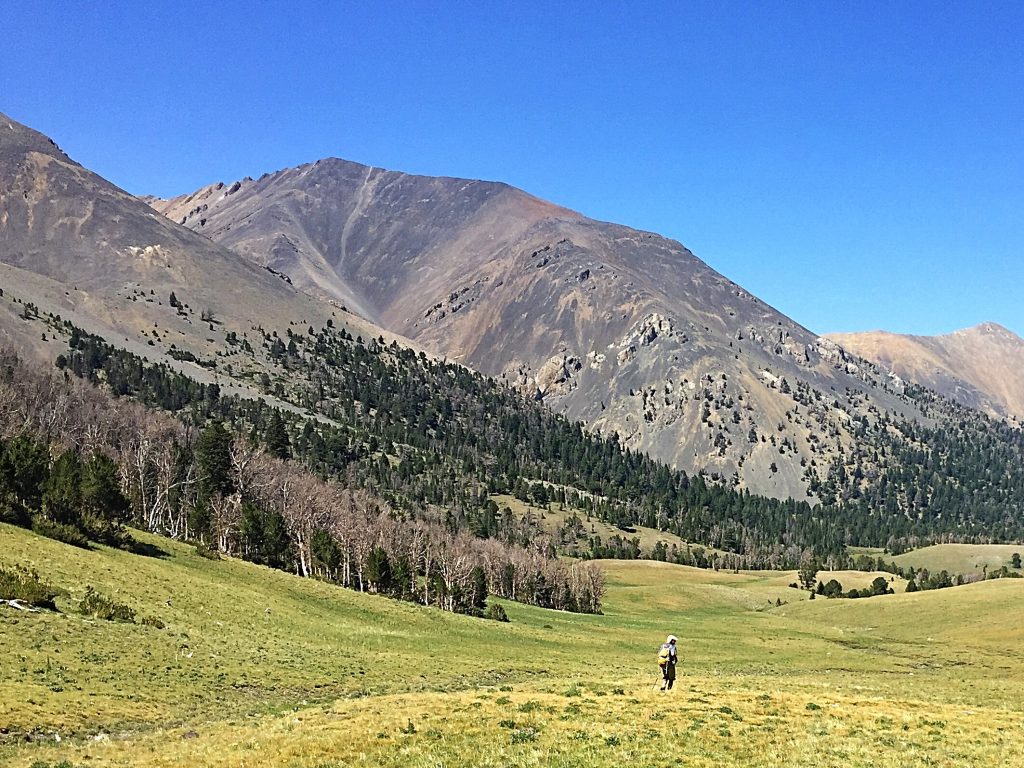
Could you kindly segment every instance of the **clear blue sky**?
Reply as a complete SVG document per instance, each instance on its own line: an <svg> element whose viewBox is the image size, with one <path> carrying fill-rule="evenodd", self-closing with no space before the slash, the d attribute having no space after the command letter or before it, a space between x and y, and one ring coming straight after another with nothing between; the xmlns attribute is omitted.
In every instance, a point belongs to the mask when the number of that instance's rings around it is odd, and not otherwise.
<svg viewBox="0 0 1024 768"><path fill-rule="evenodd" d="M330 155L409 172L502 180L586 214L675 237L715 268L816 332L874 329L932 335L992 319L1024 336L1024 11L1019 3L859 2L657 4L485 2L30 3L6 0L0 10L0 110L52 136L71 156L133 193L178 194L215 180L229 181Z"/></svg>

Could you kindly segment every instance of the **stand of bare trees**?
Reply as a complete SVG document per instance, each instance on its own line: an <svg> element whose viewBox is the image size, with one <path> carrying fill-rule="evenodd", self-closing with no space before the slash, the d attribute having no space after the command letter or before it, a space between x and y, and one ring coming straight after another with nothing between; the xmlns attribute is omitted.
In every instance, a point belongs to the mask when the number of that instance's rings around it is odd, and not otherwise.
<svg viewBox="0 0 1024 768"><path fill-rule="evenodd" d="M592 563L568 565L553 556L554 548L546 537L536 537L528 547L511 546L491 539L479 539L424 520L401 521L383 501L364 490L352 490L335 481L323 481L298 464L271 457L264 448L230 435L219 458L196 454L200 435L174 418L125 399L117 399L75 378L42 372L9 352L0 354L0 438L5 442L25 433L49 447L52 457L70 448L87 455L103 453L117 461L122 492L131 505L133 523L144 529L174 538L197 541L219 552L294 571L297 575L325 579L356 590L390 595L457 612L480 613L488 594L549 608L598 613L604 589L602 571Z"/></svg>

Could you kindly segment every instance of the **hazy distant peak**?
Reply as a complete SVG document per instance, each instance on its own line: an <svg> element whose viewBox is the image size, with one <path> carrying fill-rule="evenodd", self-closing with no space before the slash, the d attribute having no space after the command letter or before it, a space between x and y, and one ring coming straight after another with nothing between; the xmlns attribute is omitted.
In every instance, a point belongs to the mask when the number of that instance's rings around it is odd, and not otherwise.
<svg viewBox="0 0 1024 768"><path fill-rule="evenodd" d="M998 416L1024 417L1024 382L1017 373L1024 367L1024 339L999 324L991 321L943 335L929 336L902 335L883 331L828 335L852 353L873 361L904 379L924 385L963 403Z"/></svg>

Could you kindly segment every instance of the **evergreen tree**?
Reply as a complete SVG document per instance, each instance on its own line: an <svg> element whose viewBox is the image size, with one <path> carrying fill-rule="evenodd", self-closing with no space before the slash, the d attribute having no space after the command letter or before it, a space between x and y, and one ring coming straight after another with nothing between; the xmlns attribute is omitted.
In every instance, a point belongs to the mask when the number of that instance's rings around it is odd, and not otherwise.
<svg viewBox="0 0 1024 768"><path fill-rule="evenodd" d="M870 586L870 594L873 596L883 595L889 592L888 582L884 576L877 576L872 582Z"/></svg>
<svg viewBox="0 0 1024 768"><path fill-rule="evenodd" d="M798 578L801 585L804 589L811 590L814 586L818 569L818 565L811 558L803 562L798 572Z"/></svg>
<svg viewBox="0 0 1024 768"><path fill-rule="evenodd" d="M311 552L316 563L324 569L328 578L333 579L337 578L337 572L342 560L342 553L331 535L323 529L316 529L312 535L310 544Z"/></svg>
<svg viewBox="0 0 1024 768"><path fill-rule="evenodd" d="M382 547L378 546L372 549L367 557L365 574L372 591L387 593L391 591L393 584L392 569L387 553Z"/></svg>
<svg viewBox="0 0 1024 768"><path fill-rule="evenodd" d="M6 484L18 503L29 509L39 509L45 481L49 472L49 451L47 446L26 434L20 434L7 443L3 451L3 474Z"/></svg>
<svg viewBox="0 0 1024 768"><path fill-rule="evenodd" d="M76 450L68 449L56 460L45 482L42 497L42 511L47 518L57 523L77 527L81 524L82 501L81 493L82 467L80 458Z"/></svg>
<svg viewBox="0 0 1024 768"><path fill-rule="evenodd" d="M200 434L195 447L195 457L200 473L199 485L200 493L204 500L209 500L214 494L229 495L233 490L233 484L231 466L231 449L233 441L232 437L221 421L212 421Z"/></svg>
<svg viewBox="0 0 1024 768"><path fill-rule="evenodd" d="M274 408L267 428L265 439L268 453L275 458L288 459L291 455L291 445L287 429L279 411Z"/></svg>
<svg viewBox="0 0 1024 768"><path fill-rule="evenodd" d="M828 598L835 598L841 596L842 592L842 584L835 579L830 579L824 586L823 591L823 595Z"/></svg>
<svg viewBox="0 0 1024 768"><path fill-rule="evenodd" d="M81 501L85 511L103 520L114 523L128 522L129 504L120 487L116 463L109 457L104 454L96 453L83 466L81 486Z"/></svg>
<svg viewBox="0 0 1024 768"><path fill-rule="evenodd" d="M471 599L471 607L474 613L482 612L486 605L487 598L488 594L486 576L484 570L481 566L477 565L472 570L470 579L472 592Z"/></svg>

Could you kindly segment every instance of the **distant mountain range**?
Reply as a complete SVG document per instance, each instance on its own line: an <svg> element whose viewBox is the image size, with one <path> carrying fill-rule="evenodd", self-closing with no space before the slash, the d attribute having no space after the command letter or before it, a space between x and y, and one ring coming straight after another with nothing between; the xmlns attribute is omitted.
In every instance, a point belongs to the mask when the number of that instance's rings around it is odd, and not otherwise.
<svg viewBox="0 0 1024 768"><path fill-rule="evenodd" d="M994 323L985 323L949 334L932 337L894 334L881 331L845 334L829 334L830 338L852 353L870 360L906 380L923 385L963 404L1001 418L1007 417L1019 422L1024 420L1024 340L1005 328Z"/></svg>
<svg viewBox="0 0 1024 768"><path fill-rule="evenodd" d="M907 390L905 379L848 353L834 340L818 337L713 270L678 243L661 236L591 219L500 183L406 175L332 158L252 179L215 184L171 200L134 198L68 158L47 138L0 114L0 280L6 292L0 304L0 332L15 343L54 357L62 345L24 321L26 303L59 315L126 348L227 386L250 387L266 370L265 333L282 338L331 322L365 339L381 336L461 363L505 382L592 428L619 435L624 445L686 470L704 472L752 491L781 498L834 500L843 487L879 483L893 457L884 440L918 440L904 420L927 426L962 423L963 415L946 401L923 401ZM241 340L254 342L251 354L239 354Z"/></svg>

